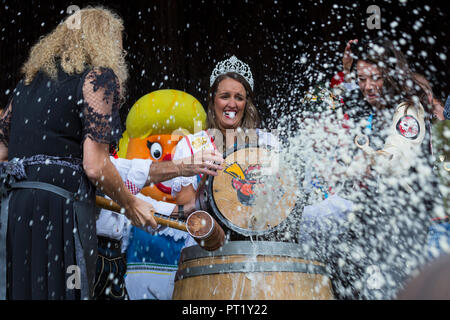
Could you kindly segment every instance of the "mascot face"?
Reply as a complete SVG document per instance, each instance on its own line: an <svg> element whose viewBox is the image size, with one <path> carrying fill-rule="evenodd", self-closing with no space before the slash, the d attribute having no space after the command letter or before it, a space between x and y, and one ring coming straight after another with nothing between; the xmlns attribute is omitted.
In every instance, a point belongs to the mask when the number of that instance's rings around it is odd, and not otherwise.
<svg viewBox="0 0 450 320"><path fill-rule="evenodd" d="M176 145L184 137L180 135L152 135L144 139L136 138L131 138L128 143L128 148L126 156L127 159L150 159L154 162L168 161L172 160ZM163 182L155 185L148 186L141 190L141 193L154 199L160 201L171 202L175 201L171 195L171 187Z"/></svg>
<svg viewBox="0 0 450 320"><path fill-rule="evenodd" d="M132 159L150 159L154 162L168 161L172 160L176 146L185 134L204 129L206 125L206 114L201 104L193 96L181 91L169 89L163 89L147 94L139 99L130 110L126 120L126 129L119 143L118 157ZM175 199L171 196L171 192L170 181L168 181L147 187L141 190L141 193L156 200L175 203Z"/></svg>

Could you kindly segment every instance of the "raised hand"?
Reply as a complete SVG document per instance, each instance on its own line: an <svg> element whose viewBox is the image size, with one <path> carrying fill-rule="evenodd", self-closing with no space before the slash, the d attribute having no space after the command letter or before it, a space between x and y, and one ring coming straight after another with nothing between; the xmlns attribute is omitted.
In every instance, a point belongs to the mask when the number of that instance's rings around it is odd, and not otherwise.
<svg viewBox="0 0 450 320"><path fill-rule="evenodd" d="M350 73L352 64L353 64L353 60L351 48L351 44L354 43L358 43L358 39L355 39L348 41L344 51L344 55L342 61L343 65L343 69L344 75L348 75Z"/></svg>

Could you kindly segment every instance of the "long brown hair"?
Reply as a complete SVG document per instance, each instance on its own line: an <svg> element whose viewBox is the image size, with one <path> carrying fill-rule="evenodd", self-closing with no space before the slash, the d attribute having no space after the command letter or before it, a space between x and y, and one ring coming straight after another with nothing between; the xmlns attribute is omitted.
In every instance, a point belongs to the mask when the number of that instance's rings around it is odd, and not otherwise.
<svg viewBox="0 0 450 320"><path fill-rule="evenodd" d="M216 119L214 107L214 101L217 90L220 82L225 79L230 78L235 80L241 83L244 87L246 91L246 105L244 111L244 115L241 124L238 126L244 129L257 129L260 125L260 119L258 111L254 104L254 96L253 91L250 86L248 82L240 74L233 72L228 72L217 77L214 82L210 89L209 94L208 108L207 115L207 125L209 129L220 129L217 124Z"/></svg>
<svg viewBox="0 0 450 320"><path fill-rule="evenodd" d="M383 99L388 106L395 106L402 102L407 102L408 107L415 106L419 101L429 113L429 104L427 100L425 91L417 80L409 66L406 58L403 53L395 48L392 42L388 39L379 38L368 42L364 41L352 47L352 54L356 56L352 68L356 68L357 61L360 60L376 65L379 70L384 81L383 86Z"/></svg>

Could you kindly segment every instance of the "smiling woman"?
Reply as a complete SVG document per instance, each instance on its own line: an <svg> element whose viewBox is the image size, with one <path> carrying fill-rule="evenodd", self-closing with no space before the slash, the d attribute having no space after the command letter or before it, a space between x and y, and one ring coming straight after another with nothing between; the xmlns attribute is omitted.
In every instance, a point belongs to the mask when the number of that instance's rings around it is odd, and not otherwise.
<svg viewBox="0 0 450 320"><path fill-rule="evenodd" d="M405 56L393 42L382 37L369 41L350 40L344 51L343 66L346 74L351 76L351 70L358 75L356 79L360 92L368 104L359 112L353 111L364 105L359 97L345 101L348 112L352 113L353 128L367 140L364 147L354 139L356 147L361 148L353 158L352 165L358 163L359 159L364 159L360 175L361 189L351 187L341 193L345 197L361 205L353 211L355 224L350 225L347 240L351 245L343 251L336 250L337 256L330 259L336 261L342 258L344 267L335 268L341 275L336 278L336 286L343 295L350 293L355 297L365 299L391 299L417 266L425 262L427 234L432 215L441 210L441 196L434 176L430 156L432 152L431 145L430 122L432 111L432 92L413 72ZM360 248L364 248L365 259L356 259L352 256ZM377 235L376 245L366 247L372 236ZM355 278L364 285L355 286ZM396 256L395 252L401 252L401 256ZM378 229L382 225L384 230Z"/></svg>
<svg viewBox="0 0 450 320"><path fill-rule="evenodd" d="M214 98L214 113L219 129L223 130L226 128L231 128L236 129L240 124L244 115L247 95L244 86L238 81L231 78L226 78L220 82L217 88L217 92Z"/></svg>
<svg viewBox="0 0 450 320"><path fill-rule="evenodd" d="M374 106L378 103L381 96L383 85L383 79L380 71L377 66L363 60L359 60L356 67L357 71L357 79L359 87L364 97L370 105Z"/></svg>
<svg viewBox="0 0 450 320"><path fill-rule="evenodd" d="M214 81L210 89L209 96L207 119L208 128L213 129L218 129L224 134L226 129L235 129L239 127L247 129L255 129L259 127L260 123L259 113L254 104L254 96L252 88L247 80L243 76L236 72L228 72L218 76Z"/></svg>
<svg viewBox="0 0 450 320"><path fill-rule="evenodd" d="M253 84L253 76L247 64L233 56L217 64L210 78L210 85L207 118L208 130L197 132L182 139L177 145L174 156L174 160L183 158L202 150L218 150L222 152L232 149L237 149L245 139L256 142L260 146L269 146L275 149L279 147L277 139L271 134L258 129L260 122L258 111L254 105ZM190 177L179 177L174 179L172 185L172 195L176 198L176 202L181 205L188 203L195 198L202 177L196 176Z"/></svg>

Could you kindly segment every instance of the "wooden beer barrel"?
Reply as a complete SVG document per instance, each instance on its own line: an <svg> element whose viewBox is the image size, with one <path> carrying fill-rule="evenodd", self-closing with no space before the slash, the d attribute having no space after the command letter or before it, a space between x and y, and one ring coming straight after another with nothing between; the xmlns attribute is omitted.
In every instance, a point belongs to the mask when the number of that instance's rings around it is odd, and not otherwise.
<svg viewBox="0 0 450 320"><path fill-rule="evenodd" d="M178 269L175 279L173 299L178 300L248 300L252 299L263 300L325 300L334 299L330 280L327 276L324 264L309 258L304 253L301 245L291 243L262 241L253 242L249 241L230 241L214 252L204 250L197 246L189 247L182 250Z"/></svg>

